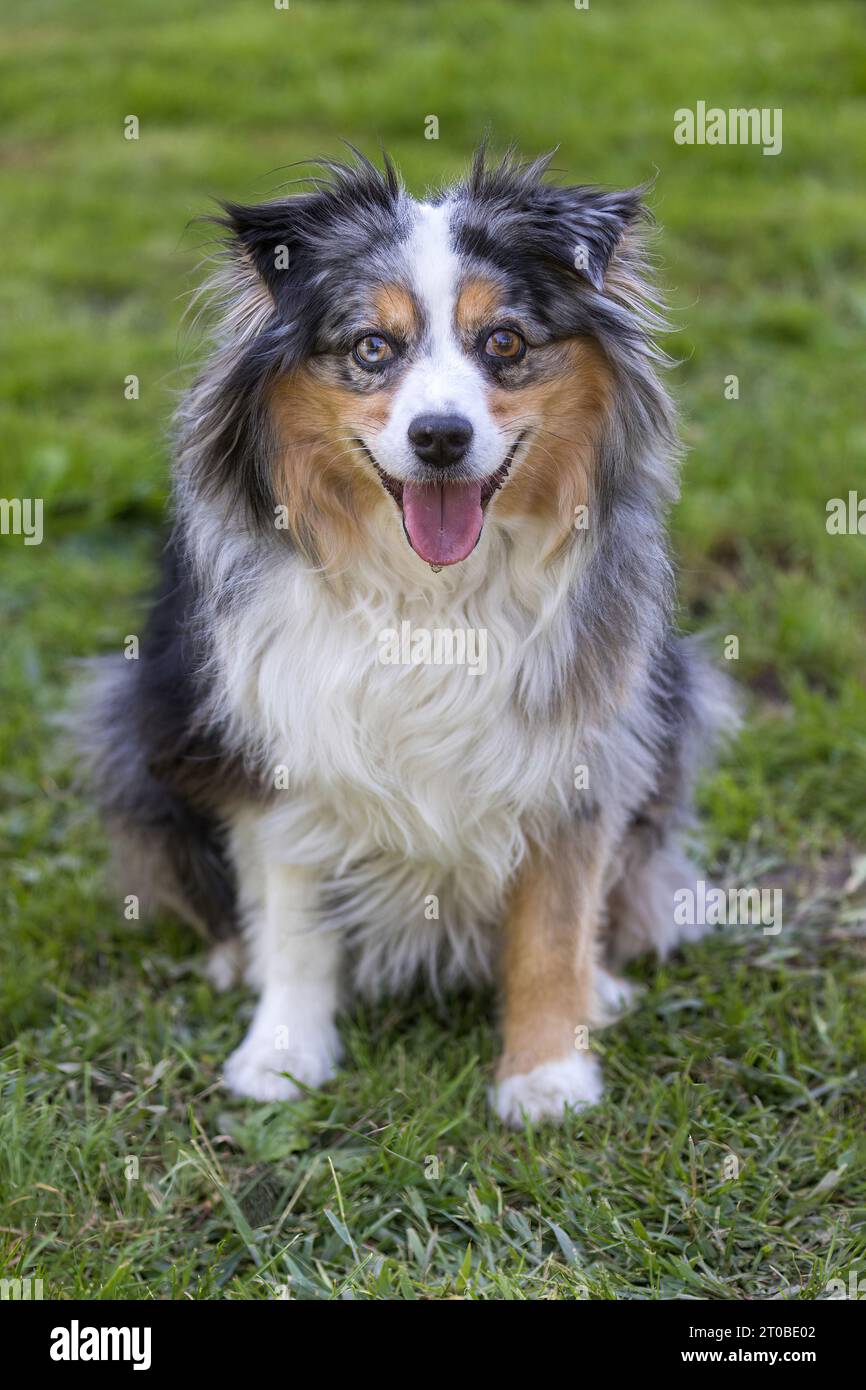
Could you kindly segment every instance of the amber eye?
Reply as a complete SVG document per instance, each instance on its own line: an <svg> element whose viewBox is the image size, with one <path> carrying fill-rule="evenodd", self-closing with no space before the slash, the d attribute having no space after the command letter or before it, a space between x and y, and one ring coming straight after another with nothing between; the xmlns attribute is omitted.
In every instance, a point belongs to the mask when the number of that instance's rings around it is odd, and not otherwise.
<svg viewBox="0 0 866 1390"><path fill-rule="evenodd" d="M353 356L358 363L366 367L378 367L390 360L393 355L393 350L385 338L376 334L369 334L358 340L353 347Z"/></svg>
<svg viewBox="0 0 866 1390"><path fill-rule="evenodd" d="M516 331L506 328L498 328L491 333L486 342L484 349L486 355L497 359L515 361L520 359L524 354L526 347L524 339Z"/></svg>

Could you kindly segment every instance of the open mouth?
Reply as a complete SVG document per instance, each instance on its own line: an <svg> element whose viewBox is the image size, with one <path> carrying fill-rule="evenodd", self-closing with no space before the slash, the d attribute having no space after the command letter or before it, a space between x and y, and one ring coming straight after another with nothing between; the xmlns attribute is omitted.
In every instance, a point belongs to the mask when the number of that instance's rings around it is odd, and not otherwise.
<svg viewBox="0 0 866 1390"><path fill-rule="evenodd" d="M518 448L524 437L522 433L512 446L500 467L485 479L468 482L445 481L428 483L402 482L387 474L364 446L385 489L401 509L405 533L410 545L423 560L435 568L458 563L467 557L478 543L483 525L484 509L496 492L503 486Z"/></svg>

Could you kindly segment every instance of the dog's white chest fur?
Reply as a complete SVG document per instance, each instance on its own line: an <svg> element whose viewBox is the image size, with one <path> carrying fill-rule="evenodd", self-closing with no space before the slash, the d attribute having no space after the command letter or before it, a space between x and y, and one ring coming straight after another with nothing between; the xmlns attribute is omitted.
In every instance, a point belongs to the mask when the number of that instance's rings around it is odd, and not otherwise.
<svg viewBox="0 0 866 1390"><path fill-rule="evenodd" d="M539 584L536 536L487 528L478 551L456 576L434 575L410 553L396 527L385 527L381 545L347 603L293 559L220 638L220 658L230 705L226 712L240 739L260 746L274 773L274 805L242 837L249 853L255 839L270 858L315 867L323 880L330 918L341 922L361 946L358 969L361 988L399 987L422 965L444 978L488 972L488 935L501 910L504 886L524 855L527 831L568 793L576 757L573 736L554 722L540 718L568 647L561 572ZM454 653L466 661L437 662L436 632L454 634Z"/></svg>

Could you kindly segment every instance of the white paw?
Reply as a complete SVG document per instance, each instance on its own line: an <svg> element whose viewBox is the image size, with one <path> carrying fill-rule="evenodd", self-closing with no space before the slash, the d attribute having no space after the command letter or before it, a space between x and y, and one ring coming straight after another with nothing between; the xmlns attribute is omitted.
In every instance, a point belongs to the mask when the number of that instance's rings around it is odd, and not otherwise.
<svg viewBox="0 0 866 1390"><path fill-rule="evenodd" d="M611 974L601 966L596 966L594 978L596 1011L595 1026L604 1027L613 1022L631 1009L643 991L640 986L629 981Z"/></svg>
<svg viewBox="0 0 866 1390"><path fill-rule="evenodd" d="M522 1128L525 1119L535 1122L547 1119L560 1122L568 1109L579 1111L601 1099L603 1088L599 1066L595 1057L576 1053L557 1060L546 1062L526 1073L511 1076L498 1083L493 1090L492 1100L499 1117L511 1127Z"/></svg>
<svg viewBox="0 0 866 1390"><path fill-rule="evenodd" d="M319 1087L334 1076L339 1055L339 1041L335 1030L331 1030L303 1049L297 1047L275 1048L271 1032L264 1036L251 1032L227 1060L223 1072L223 1083L232 1094L261 1101L296 1100L303 1092L291 1077L281 1074L287 1072L307 1087Z"/></svg>
<svg viewBox="0 0 866 1390"><path fill-rule="evenodd" d="M243 955L241 939L232 939L219 943L212 948L203 969L204 974L216 992L225 992L239 982L242 974Z"/></svg>

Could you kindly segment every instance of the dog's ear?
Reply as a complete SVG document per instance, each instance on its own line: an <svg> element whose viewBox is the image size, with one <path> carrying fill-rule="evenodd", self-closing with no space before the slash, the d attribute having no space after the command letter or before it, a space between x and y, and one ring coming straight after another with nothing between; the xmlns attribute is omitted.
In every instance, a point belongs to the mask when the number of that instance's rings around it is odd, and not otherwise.
<svg viewBox="0 0 866 1390"><path fill-rule="evenodd" d="M322 159L312 162L318 173L304 181L313 184L313 189L259 205L221 204L225 216L218 221L231 233L234 245L253 266L280 307L299 296L307 297L315 280L315 269L324 266L333 270L362 258L372 242L391 229L403 191L395 168L385 155L381 172L359 151L349 146L353 158L351 163Z"/></svg>
<svg viewBox="0 0 866 1390"><path fill-rule="evenodd" d="M220 221L232 234L236 246L252 266L278 303L284 299L292 283L297 283L305 248L296 230L310 200L305 194L276 201L259 205L221 204L225 215Z"/></svg>
<svg viewBox="0 0 866 1390"><path fill-rule="evenodd" d="M559 187L541 185L538 190L547 227L545 242L548 253L589 282L598 293L602 291L607 270L618 244L633 225L649 216L643 201L644 189L639 188L615 192L609 192L590 186Z"/></svg>
<svg viewBox="0 0 866 1390"><path fill-rule="evenodd" d="M500 240L507 241L522 256L532 259L540 258L552 268L587 281L597 292L602 292L607 271L616 250L634 223L650 216L643 202L646 187L611 192L591 185L559 185L546 181L555 150L527 163L521 163L514 150L508 150L498 165L488 165L484 144L476 153L465 189L475 216L470 215L465 235L471 249L481 249Z"/></svg>

